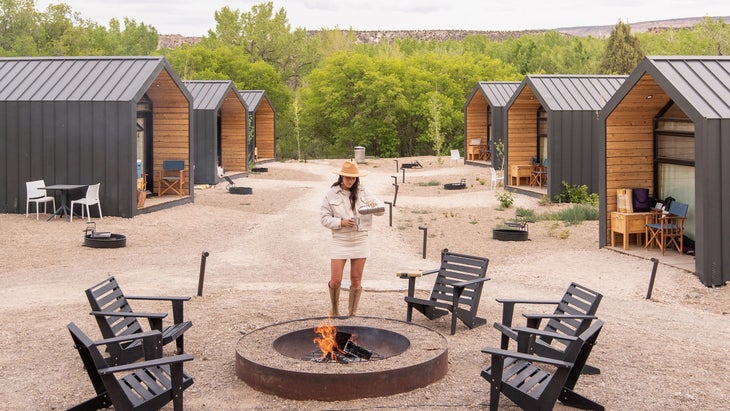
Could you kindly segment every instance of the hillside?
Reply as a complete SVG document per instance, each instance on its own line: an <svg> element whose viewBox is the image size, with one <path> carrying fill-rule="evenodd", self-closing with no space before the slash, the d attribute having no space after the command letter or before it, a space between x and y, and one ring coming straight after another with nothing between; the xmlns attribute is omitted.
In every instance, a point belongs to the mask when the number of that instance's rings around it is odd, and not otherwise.
<svg viewBox="0 0 730 411"><path fill-rule="evenodd" d="M501 41L511 38L519 37L526 34L537 34L548 30L496 31L448 30L408 30L386 31L355 31L358 42L365 44L376 44L384 41L389 43L397 39L410 38L427 41L461 40L468 35L484 35L495 41ZM644 32L672 28L690 27L701 21L703 17L690 17L686 18L630 23L633 32ZM603 26L591 26L556 28L555 30L565 35L576 36L608 37L614 25L607 25ZM171 35L161 34L159 38L158 49L165 48L174 48L186 44L194 44L200 41L202 37L187 37L175 34ZM730 16L714 18L722 18L725 22L730 22ZM307 32L311 35L316 34L318 29Z"/></svg>

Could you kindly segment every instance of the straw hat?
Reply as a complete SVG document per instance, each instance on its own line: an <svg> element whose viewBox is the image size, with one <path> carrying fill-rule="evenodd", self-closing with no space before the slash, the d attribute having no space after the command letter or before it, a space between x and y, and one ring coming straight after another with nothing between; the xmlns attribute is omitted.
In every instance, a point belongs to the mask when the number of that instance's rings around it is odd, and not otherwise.
<svg viewBox="0 0 730 411"><path fill-rule="evenodd" d="M365 175L368 173L365 171L360 171L356 163L352 161L348 160L343 163L341 170L334 169L332 172L341 176L352 177L360 177Z"/></svg>

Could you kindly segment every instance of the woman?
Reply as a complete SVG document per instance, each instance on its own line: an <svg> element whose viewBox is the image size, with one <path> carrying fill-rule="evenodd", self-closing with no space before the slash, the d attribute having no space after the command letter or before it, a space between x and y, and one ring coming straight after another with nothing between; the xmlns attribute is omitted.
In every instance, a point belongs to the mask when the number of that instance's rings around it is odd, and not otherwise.
<svg viewBox="0 0 730 411"><path fill-rule="evenodd" d="M340 170L332 170L340 177L332 185L325 196L320 209L321 223L332 231L332 241L330 253L331 259L331 277L328 285L331 304L330 316L339 316L338 310L340 289L345 265L348 259L350 260L350 283L348 313L351 317L356 315L358 305L362 289L361 283L366 260L370 252L368 240L368 231L372 225L372 215L383 215L385 207L378 207L379 202L374 196L360 185L360 177L368 174L359 170L357 164L352 161L345 161Z"/></svg>

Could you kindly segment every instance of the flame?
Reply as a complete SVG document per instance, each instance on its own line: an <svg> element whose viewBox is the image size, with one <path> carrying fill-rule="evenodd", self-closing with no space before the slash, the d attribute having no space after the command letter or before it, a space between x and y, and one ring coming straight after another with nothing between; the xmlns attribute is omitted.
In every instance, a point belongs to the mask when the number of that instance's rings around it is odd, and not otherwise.
<svg viewBox="0 0 730 411"><path fill-rule="evenodd" d="M319 335L312 340L319 346L322 353L322 359L327 360L336 361L336 352L343 353L338 346L335 338L336 334L336 328L332 323L330 318L327 318L314 329L315 333Z"/></svg>

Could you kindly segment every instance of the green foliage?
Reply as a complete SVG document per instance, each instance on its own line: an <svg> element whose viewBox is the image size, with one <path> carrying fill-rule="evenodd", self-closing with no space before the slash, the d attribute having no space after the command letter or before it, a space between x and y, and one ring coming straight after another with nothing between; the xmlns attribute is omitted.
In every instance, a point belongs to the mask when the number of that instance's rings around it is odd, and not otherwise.
<svg viewBox="0 0 730 411"><path fill-rule="evenodd" d="M587 204L596 207L598 206L599 197L597 193L588 194L588 189L586 185L570 185L564 181L562 183L563 187L563 191L555 196L556 201L566 203Z"/></svg>
<svg viewBox="0 0 730 411"><path fill-rule="evenodd" d="M554 223L548 231L548 235L559 239L567 239L571 233L567 230L560 230L561 227L559 223Z"/></svg>
<svg viewBox="0 0 730 411"><path fill-rule="evenodd" d="M585 204L577 204L573 206L556 212L548 212L540 214L536 217L538 221L548 221L553 220L562 221L572 225L576 225L581 223L584 221L594 221L598 220L598 209L597 207Z"/></svg>
<svg viewBox="0 0 730 411"><path fill-rule="evenodd" d="M522 222L531 222L529 223L535 222L537 218L534 210L525 208L517 207L516 212L517 221Z"/></svg>
<svg viewBox="0 0 730 411"><path fill-rule="evenodd" d="M619 21L617 25L612 30L608 42L605 53L599 67L599 72L606 74L629 74L637 65L644 55L637 37L631 34L629 25Z"/></svg>
<svg viewBox="0 0 730 411"><path fill-rule="evenodd" d="M549 196L545 194L540 197L538 204L541 206L545 206L550 204L551 202L550 198Z"/></svg>
<svg viewBox="0 0 730 411"><path fill-rule="evenodd" d="M440 185L439 181L431 180L432 181L424 182L420 182L419 181L418 186L426 187L431 186L436 186Z"/></svg>
<svg viewBox="0 0 730 411"><path fill-rule="evenodd" d="M495 197L497 198L500 204L500 209L506 209L512 206L514 202L514 198L512 192L505 190L500 190L495 193Z"/></svg>

